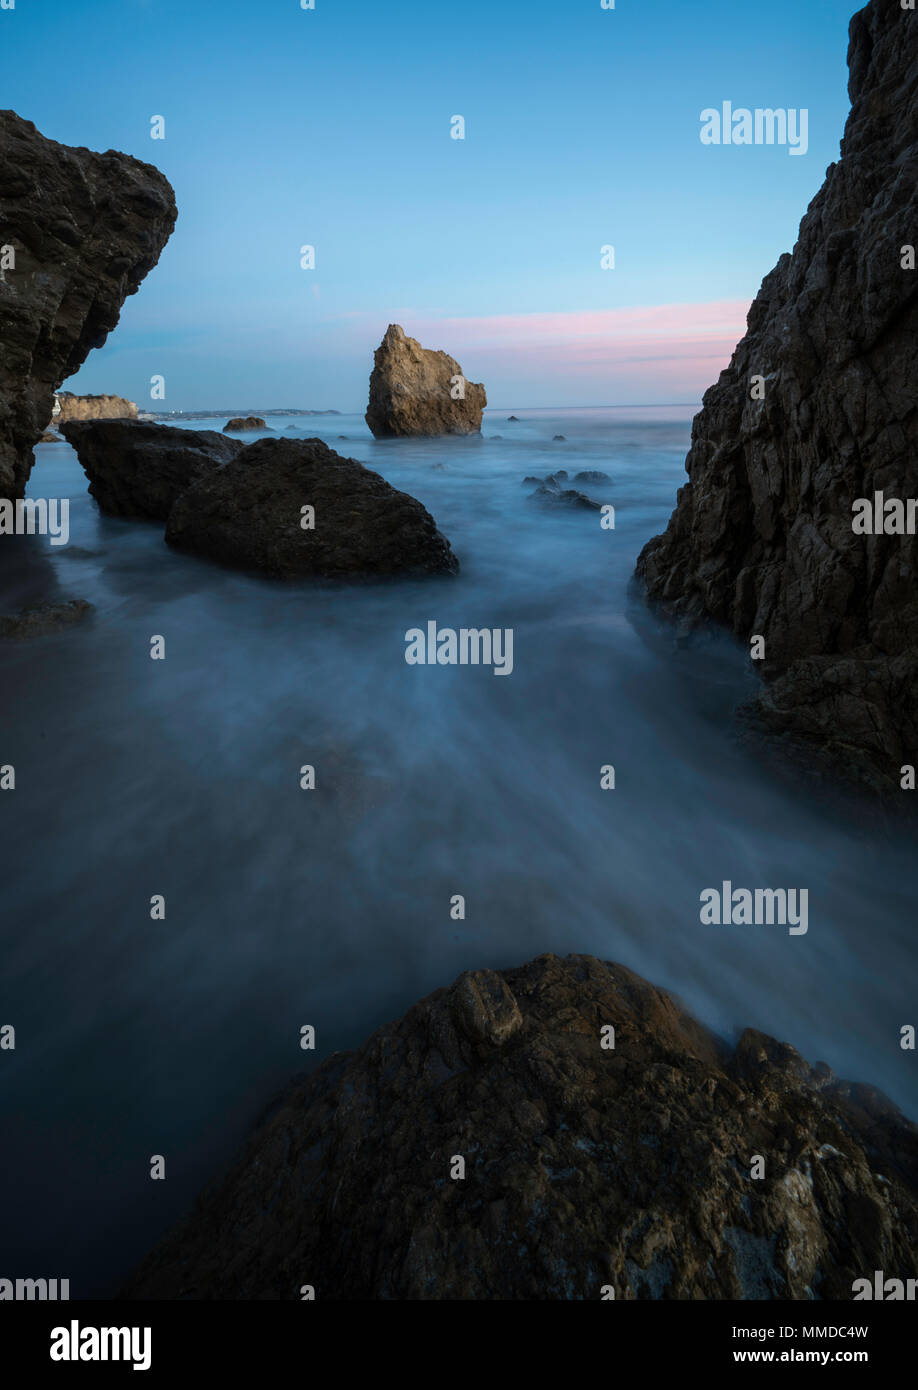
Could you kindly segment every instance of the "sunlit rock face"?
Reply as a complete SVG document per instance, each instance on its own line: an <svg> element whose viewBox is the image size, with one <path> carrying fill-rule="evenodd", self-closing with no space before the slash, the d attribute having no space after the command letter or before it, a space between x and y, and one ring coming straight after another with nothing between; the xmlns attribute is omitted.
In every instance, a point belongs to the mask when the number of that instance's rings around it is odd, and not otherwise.
<svg viewBox="0 0 918 1390"><path fill-rule="evenodd" d="M365 419L375 437L422 436L475 433L480 431L483 410L487 403L484 385L466 381L458 362L443 351L425 349L397 324L389 326L374 358L374 367L370 380L369 403Z"/></svg>

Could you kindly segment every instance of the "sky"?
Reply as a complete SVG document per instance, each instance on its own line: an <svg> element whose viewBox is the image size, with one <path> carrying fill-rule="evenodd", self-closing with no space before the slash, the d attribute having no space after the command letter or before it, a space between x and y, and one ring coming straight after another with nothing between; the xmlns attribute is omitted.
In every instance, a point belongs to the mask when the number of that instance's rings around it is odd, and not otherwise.
<svg viewBox="0 0 918 1390"><path fill-rule="evenodd" d="M263 407L364 410L373 352L389 323L457 358L468 379L483 381L496 408L697 402L727 363L761 279L795 242L799 221L837 153L847 111L847 24L857 0L705 0L617 0L610 11L597 0L315 0L311 11L292 0L18 0L0 12L0 100L61 143L122 151L160 167L175 188L180 218L157 266L123 308L120 325L65 389L125 395L151 410ZM793 156L786 145L703 145L701 112L727 101L735 107L808 110L808 151ZM150 400L152 376L165 378L165 400ZM315 247L315 268L301 267L301 247ZM451 139L454 116L465 118L465 139ZM614 246L614 270L601 267L604 246ZM165 139L151 139L154 117L164 118Z"/></svg>

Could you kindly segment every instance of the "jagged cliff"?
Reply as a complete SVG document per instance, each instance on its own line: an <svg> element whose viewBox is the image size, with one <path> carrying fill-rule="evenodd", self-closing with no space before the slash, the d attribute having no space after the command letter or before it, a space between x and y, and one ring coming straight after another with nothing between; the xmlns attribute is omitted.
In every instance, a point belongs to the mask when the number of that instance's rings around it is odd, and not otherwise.
<svg viewBox="0 0 918 1390"><path fill-rule="evenodd" d="M0 111L0 247L5 248L0 273L0 498L21 497L32 466L32 449L51 419L54 391L79 368L92 348L101 346L117 323L123 300L135 291L157 261L178 215L169 181L152 166L112 150L102 154L62 145L43 137L30 122L9 111Z"/></svg>
<svg viewBox="0 0 918 1390"><path fill-rule="evenodd" d="M918 498L918 280L913 249L918 241L918 16L893 0L874 0L850 21L850 110L840 154L801 223L797 245L765 279L749 314L747 332L693 424L688 477L666 532L647 544L637 566L651 598L690 625L710 620L727 625L741 638L765 637L765 660L755 664L766 683L753 709L760 724L793 738L854 780L883 792L898 792L901 765L918 763L918 546L914 534L855 534L852 507L859 497Z"/></svg>
<svg viewBox="0 0 918 1390"><path fill-rule="evenodd" d="M542 956L519 969L468 972L374 1034L359 1051L334 1054L285 1096L227 1177L199 1200L191 1216L151 1253L121 1291L128 1298L299 1299L308 1285L319 1299L599 1299L610 1286L618 1299L851 1298L853 1281L878 1269L893 1277L911 1277L918 1243L918 1131L877 1090L836 1080L826 1066L809 1067L793 1048L748 1030L733 1050L690 1018L671 997L622 967L587 956Z"/></svg>

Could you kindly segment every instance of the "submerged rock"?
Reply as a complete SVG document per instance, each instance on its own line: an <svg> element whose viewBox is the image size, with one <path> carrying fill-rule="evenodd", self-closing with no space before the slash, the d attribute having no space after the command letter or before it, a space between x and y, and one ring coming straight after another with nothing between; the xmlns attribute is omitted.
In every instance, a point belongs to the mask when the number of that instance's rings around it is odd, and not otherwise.
<svg viewBox="0 0 918 1390"><path fill-rule="evenodd" d="M399 324L390 324L374 357L374 367L371 375L366 422L375 437L424 436L480 432L483 409L487 403L484 386L466 380L458 363L443 351L424 349L417 340L407 336ZM462 381L463 399L453 399L458 380Z"/></svg>
<svg viewBox="0 0 918 1390"><path fill-rule="evenodd" d="M64 442L62 436L52 431L45 431L42 434L38 442L43 443L49 443Z"/></svg>
<svg viewBox="0 0 918 1390"><path fill-rule="evenodd" d="M398 575L453 574L459 563L430 515L418 500L390 486L382 477L355 460L340 456L319 440L257 440L220 468L205 470L176 501L168 517L166 539L170 544L227 564L260 571L276 577L386 577ZM311 518L302 509L312 507L314 526L306 529L301 523Z"/></svg>
<svg viewBox="0 0 918 1390"><path fill-rule="evenodd" d="M733 1050L694 1021L673 998L624 968L586 956L544 956L517 969L469 971L375 1033L359 1050L334 1054L291 1088L226 1177L201 1197L190 1215L142 1263L120 1294L131 1299L297 1299L306 1283L320 1300L595 1300L611 1285L617 1299L852 1299L852 1282L878 1269L904 1276L914 1271L918 1224L918 1130L874 1088L836 1081L826 1066L811 1068L793 1048L748 1030ZM763 1176L752 1177L755 1157L763 1159Z"/></svg>
<svg viewBox="0 0 918 1390"><path fill-rule="evenodd" d="M530 496L530 500L553 506L572 507L595 510L601 510L601 504L583 493L573 489L561 489L555 481L551 480L547 484L540 486Z"/></svg>
<svg viewBox="0 0 918 1390"><path fill-rule="evenodd" d="M250 416L246 417L232 417L223 428L223 432L245 432L268 429L265 420L260 417Z"/></svg>
<svg viewBox="0 0 918 1390"><path fill-rule="evenodd" d="M58 603L38 604L24 609L13 615L0 615L0 639L15 640L24 640L55 633L80 623L94 611L93 605L86 600L75 599Z"/></svg>
<svg viewBox="0 0 918 1390"><path fill-rule="evenodd" d="M0 244L13 247L16 267L0 271L0 498L21 498L33 463L32 449L51 419L54 391L78 370L92 348L100 347L117 323L123 300L135 291L157 261L177 219L173 191L164 176L152 166L111 150L103 154L62 145L41 136L32 123L7 110L0 112Z"/></svg>
<svg viewBox="0 0 918 1390"><path fill-rule="evenodd" d="M694 421L688 475L666 532L647 543L637 565L651 598L689 627L710 620L729 626L742 641L764 636L764 659L754 664L767 683L752 709L759 724L800 741L822 762L878 792L898 792L901 766L918 764L918 541L908 534L853 534L853 504L878 492L900 499L918 497L918 280L914 257L918 224L918 17L890 0L873 0L850 21L850 111L840 154L801 222L797 245L765 279L749 314L747 333Z"/></svg>
<svg viewBox="0 0 918 1390"><path fill-rule="evenodd" d="M589 483L595 483L609 481L609 475L603 471L597 470L584 470L575 474L573 478L573 482Z"/></svg>
<svg viewBox="0 0 918 1390"><path fill-rule="evenodd" d="M212 471L236 456L246 446L240 441L232 440L215 431L196 431L174 426L127 420L68 422L61 427L68 442L73 446L90 481L89 490L103 511L116 516L165 520L178 496L205 471Z"/></svg>

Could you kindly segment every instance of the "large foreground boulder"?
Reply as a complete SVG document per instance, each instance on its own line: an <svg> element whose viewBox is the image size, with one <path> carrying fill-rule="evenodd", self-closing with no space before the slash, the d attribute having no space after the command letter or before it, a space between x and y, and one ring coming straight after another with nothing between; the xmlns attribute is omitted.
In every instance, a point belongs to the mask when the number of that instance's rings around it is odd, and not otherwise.
<svg viewBox="0 0 918 1390"><path fill-rule="evenodd" d="M851 1299L853 1281L879 1270L898 1278L914 1276L918 1246L918 1131L878 1091L835 1080L826 1066L811 1069L793 1048L748 1030L732 1050L693 1021L672 998L624 968L586 956L545 956L517 969L472 971L425 999L354 1052L332 1054L310 1077L294 1085L226 1178L199 1199L191 1216L142 1263L123 1292L132 1299L298 1299L305 1284L321 1299L599 1299L610 1285L617 1299Z"/></svg>
<svg viewBox="0 0 918 1390"><path fill-rule="evenodd" d="M374 357L374 368L370 378L369 401L365 419L374 436L380 438L402 436L431 436L480 432L483 409L487 403L484 385L467 382L457 361L443 351L425 349L413 338L406 336L400 325L390 325Z"/></svg>
<svg viewBox="0 0 918 1390"><path fill-rule="evenodd" d="M418 500L390 486L380 475L328 448L321 440L262 439L244 448L233 460L216 470L204 471L176 501L169 514L165 538L172 545L221 562L282 578L315 577L338 578L455 573L459 564L431 515Z"/></svg>
<svg viewBox="0 0 918 1390"><path fill-rule="evenodd" d="M849 52L851 107L840 154L801 223L797 245L766 278L748 316L748 332L694 421L687 475L667 531L647 544L637 565L651 597L690 626L713 618L745 640L765 637L765 659L754 664L768 683L756 704L757 718L770 729L802 739L819 760L880 792L899 791L901 766L918 762L918 541L914 534L856 534L853 507L859 498L918 498L918 280L914 249L918 239L918 15L893 0L874 0L851 20Z"/></svg>
<svg viewBox="0 0 918 1390"><path fill-rule="evenodd" d="M158 259L176 220L175 196L167 180L152 166L111 150L101 155L82 148L70 148L44 138L32 124L10 111L0 111L0 259L6 268L0 270L0 498L21 498L32 466L32 449L51 419L54 391L79 368L92 348L101 346L117 323L124 298L134 293Z"/></svg>
<svg viewBox="0 0 918 1390"><path fill-rule="evenodd" d="M90 481L89 490L103 511L111 515L165 521L177 497L206 471L212 471L236 456L245 444L214 431L199 431L132 420L71 421L62 425L62 433L74 448Z"/></svg>

